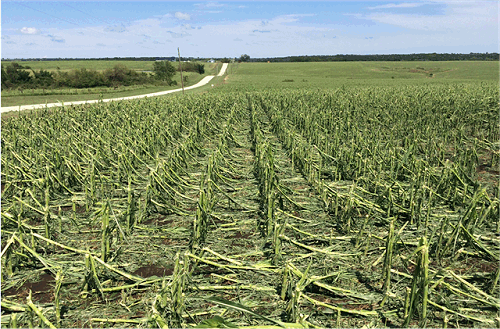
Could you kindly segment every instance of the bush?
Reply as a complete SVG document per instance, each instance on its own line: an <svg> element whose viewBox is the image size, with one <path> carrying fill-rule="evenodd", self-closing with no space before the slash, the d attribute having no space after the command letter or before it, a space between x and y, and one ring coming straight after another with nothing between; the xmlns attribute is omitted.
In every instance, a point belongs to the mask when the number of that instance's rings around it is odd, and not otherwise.
<svg viewBox="0 0 500 329"><path fill-rule="evenodd" d="M7 65L3 65L1 75L2 89L7 89L46 88L55 87L64 88L68 87L73 88L111 87L134 85L135 84L151 84L158 81L145 72L139 73L126 67L122 64L118 64L113 67L102 72L87 68L78 69L67 72L63 72L58 69L56 72L50 72L42 69L38 71L33 70L26 66L22 66L14 62ZM175 74L175 70L169 62L171 75ZM172 85L171 78L167 82ZM29 70L33 71L33 75Z"/></svg>
<svg viewBox="0 0 500 329"><path fill-rule="evenodd" d="M104 86L104 79L103 75L96 71L92 69L89 70L85 68L80 68L82 69L77 69L70 73L69 77L70 87L79 88L88 88L100 86Z"/></svg>
<svg viewBox="0 0 500 329"><path fill-rule="evenodd" d="M183 62L182 64L181 62L182 71L185 72L195 72L200 74L204 74L205 72L204 65L202 64L197 63L193 62ZM179 69L176 70L179 71Z"/></svg>
<svg viewBox="0 0 500 329"><path fill-rule="evenodd" d="M58 70L54 75L54 85L57 87L67 87L70 85L70 81L69 72L62 72Z"/></svg>
<svg viewBox="0 0 500 329"><path fill-rule="evenodd" d="M22 66L15 62L13 62L3 67L1 72L2 76L1 80L2 82L2 88L13 88L21 86L24 86L28 84L32 81L32 78L29 71L25 71L25 69L29 69Z"/></svg>
<svg viewBox="0 0 500 329"><path fill-rule="evenodd" d="M175 69L172 64L168 61L156 61L153 65L153 71L155 75L155 78L162 81L166 81L170 86L172 83L172 78L175 74Z"/></svg>
<svg viewBox="0 0 500 329"><path fill-rule="evenodd" d="M130 80L131 70L122 64L117 64L111 69L107 69L103 72L104 78L107 83L107 84L124 83L128 80Z"/></svg>
<svg viewBox="0 0 500 329"><path fill-rule="evenodd" d="M47 87L51 86L54 82L54 77L52 73L48 71L42 69L38 72L33 71L33 72L35 76L34 83L36 86Z"/></svg>
<svg viewBox="0 0 500 329"><path fill-rule="evenodd" d="M143 84L149 82L150 80L149 76L145 72L139 73L128 68L122 64L117 64L111 69L107 69L103 72L104 80L106 86L115 86L124 85L126 86L136 84Z"/></svg>
<svg viewBox="0 0 500 329"><path fill-rule="evenodd" d="M197 64L197 69L199 74L204 74L205 72L204 65L202 64Z"/></svg>

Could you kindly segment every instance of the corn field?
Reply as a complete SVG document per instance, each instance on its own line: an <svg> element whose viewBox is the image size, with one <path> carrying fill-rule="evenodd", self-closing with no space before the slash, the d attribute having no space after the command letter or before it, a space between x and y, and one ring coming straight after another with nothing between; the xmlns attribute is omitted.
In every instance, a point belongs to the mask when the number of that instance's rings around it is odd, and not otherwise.
<svg viewBox="0 0 500 329"><path fill-rule="evenodd" d="M499 302L500 255L499 192L500 149L498 113L499 103L498 86L491 84L464 84L460 85L381 87L344 87L329 91L319 90L256 92L232 91L57 108L3 120L1 142L1 242L1 327L161 327L254 327L265 328L366 327L500 327Z"/></svg>

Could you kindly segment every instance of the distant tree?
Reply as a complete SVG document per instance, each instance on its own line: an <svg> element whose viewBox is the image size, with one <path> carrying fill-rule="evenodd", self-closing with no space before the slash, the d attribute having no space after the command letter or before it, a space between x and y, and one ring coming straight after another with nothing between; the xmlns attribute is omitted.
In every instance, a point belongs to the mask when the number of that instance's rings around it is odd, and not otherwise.
<svg viewBox="0 0 500 329"><path fill-rule="evenodd" d="M104 71L104 75L108 81L111 81L117 83L122 83L126 81L129 75L130 77L131 73L131 70L126 67L125 65L121 64L117 64L111 69L107 69Z"/></svg>
<svg viewBox="0 0 500 329"><path fill-rule="evenodd" d="M91 69L81 68L82 69L77 69L73 71L69 74L69 86L75 88L90 88L104 85L104 76L99 72L95 70Z"/></svg>
<svg viewBox="0 0 500 329"><path fill-rule="evenodd" d="M244 62L248 62L250 60L250 56L246 54L244 54L240 56L240 61Z"/></svg>
<svg viewBox="0 0 500 329"><path fill-rule="evenodd" d="M35 77L35 81L34 82L38 85L42 87L47 87L53 84L54 80L54 77L52 73L48 71L41 69L37 72L33 70L33 73Z"/></svg>
<svg viewBox="0 0 500 329"><path fill-rule="evenodd" d="M199 74L204 74L205 72L204 65L202 64L197 64L196 67Z"/></svg>
<svg viewBox="0 0 500 329"><path fill-rule="evenodd" d="M183 73L184 72L195 72L201 74L205 73L204 65L199 63L193 62L182 62L181 64ZM179 71L179 68L176 68L177 71Z"/></svg>
<svg viewBox="0 0 500 329"><path fill-rule="evenodd" d="M26 84L32 81L32 77L30 76L30 72L23 70L27 68L15 62L13 62L8 65L2 68L2 88L9 87L13 87Z"/></svg>
<svg viewBox="0 0 500 329"><path fill-rule="evenodd" d="M6 89L10 87L11 85L8 80L6 71L3 66L1 69L1 89Z"/></svg>
<svg viewBox="0 0 500 329"><path fill-rule="evenodd" d="M169 85L173 84L172 79L172 78L175 74L176 69L174 67L169 61L156 61L153 65L153 71L155 75L155 78L162 81L166 81Z"/></svg>
<svg viewBox="0 0 500 329"><path fill-rule="evenodd" d="M71 79L69 73L70 72L57 70L54 75L54 85L57 87L68 87L70 84Z"/></svg>

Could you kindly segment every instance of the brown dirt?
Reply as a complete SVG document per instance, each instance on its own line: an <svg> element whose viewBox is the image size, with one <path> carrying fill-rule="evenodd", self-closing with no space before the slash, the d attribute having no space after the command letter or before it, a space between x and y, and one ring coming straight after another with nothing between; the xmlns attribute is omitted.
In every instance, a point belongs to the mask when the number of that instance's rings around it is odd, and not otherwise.
<svg viewBox="0 0 500 329"><path fill-rule="evenodd" d="M499 264L495 262L487 261L483 259L469 257L469 258L460 263L464 266L456 269L458 273L462 274L464 273L468 273L487 272L492 273L498 269Z"/></svg>
<svg viewBox="0 0 500 329"><path fill-rule="evenodd" d="M156 225L161 226L169 226L174 222L173 219L168 220L158 221L157 220Z"/></svg>
<svg viewBox="0 0 500 329"><path fill-rule="evenodd" d="M42 303L48 303L52 301L54 297L53 292L53 286L55 282L53 275L50 273L45 273L40 276L39 281L35 282L25 282L21 287L17 288L14 287L9 289L2 293L3 297L7 296L16 297L16 299L20 299L24 300L28 295L30 289L32 292L32 300Z"/></svg>
<svg viewBox="0 0 500 329"><path fill-rule="evenodd" d="M481 164L483 165L479 165L476 170L478 174L479 173L482 173L487 172L496 175L500 175L500 171L498 170L496 170L490 166L485 164Z"/></svg>
<svg viewBox="0 0 500 329"><path fill-rule="evenodd" d="M294 190L299 191L305 190L310 188L309 187L308 185L298 185L296 186L295 186Z"/></svg>
<svg viewBox="0 0 500 329"><path fill-rule="evenodd" d="M343 308L354 310L372 310L372 306L368 304L346 304L342 306L345 307Z"/></svg>
<svg viewBox="0 0 500 329"><path fill-rule="evenodd" d="M146 278L153 276L163 277L164 276L168 276L172 275L173 271L173 268L168 268L160 266L154 265L148 265L146 266L140 267L139 269L133 272L133 274L141 277Z"/></svg>
<svg viewBox="0 0 500 329"><path fill-rule="evenodd" d="M150 218L145 221L141 222L141 224L146 225L152 224L153 222L159 220L156 218Z"/></svg>
<svg viewBox="0 0 500 329"><path fill-rule="evenodd" d="M81 206L77 204L75 208L76 212L77 213L81 214L86 212L86 208L85 206ZM72 206L63 206L62 208L61 206L61 211L64 212L72 212Z"/></svg>
<svg viewBox="0 0 500 329"><path fill-rule="evenodd" d="M211 224L213 220L213 223L218 224L226 223L225 221L219 218L213 217L212 216L212 220L209 220L210 225Z"/></svg>
<svg viewBox="0 0 500 329"><path fill-rule="evenodd" d="M155 218L150 218L141 224L147 225L162 226L167 226L171 225L174 221L173 219L165 220L164 220L166 217L167 216L159 215Z"/></svg>

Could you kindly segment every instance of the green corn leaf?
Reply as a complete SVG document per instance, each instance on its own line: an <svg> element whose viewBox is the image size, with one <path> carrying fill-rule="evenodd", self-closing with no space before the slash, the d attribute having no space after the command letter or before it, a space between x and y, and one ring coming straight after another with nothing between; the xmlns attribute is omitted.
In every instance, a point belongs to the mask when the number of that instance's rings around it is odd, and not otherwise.
<svg viewBox="0 0 500 329"><path fill-rule="evenodd" d="M210 319L206 319L201 322L196 326L193 328L239 328L236 325L226 320L219 316L215 316Z"/></svg>
<svg viewBox="0 0 500 329"><path fill-rule="evenodd" d="M250 309L238 303L233 302L217 297L209 297L207 298L202 298L207 301L215 303L228 308L232 308L232 309L250 314L273 323L281 327L285 327L285 325L280 321L275 320L256 313Z"/></svg>

